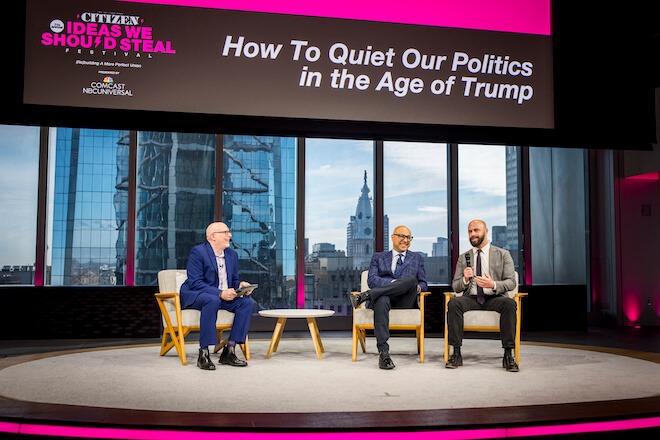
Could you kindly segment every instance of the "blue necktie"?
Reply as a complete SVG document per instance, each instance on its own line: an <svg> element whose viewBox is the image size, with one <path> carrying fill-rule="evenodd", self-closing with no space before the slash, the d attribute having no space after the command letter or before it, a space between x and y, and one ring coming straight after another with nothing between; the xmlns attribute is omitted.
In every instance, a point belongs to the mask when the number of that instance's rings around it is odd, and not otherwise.
<svg viewBox="0 0 660 440"><path fill-rule="evenodd" d="M398 254L398 261L397 259L394 275L394 277L397 278L400 276L402 268L403 262L403 254Z"/></svg>
<svg viewBox="0 0 660 440"><path fill-rule="evenodd" d="M482 276L482 272L481 257L482 250L478 248L477 252L476 265L476 275L478 276ZM483 305L485 301L485 297L483 287L477 286L477 301L481 304Z"/></svg>

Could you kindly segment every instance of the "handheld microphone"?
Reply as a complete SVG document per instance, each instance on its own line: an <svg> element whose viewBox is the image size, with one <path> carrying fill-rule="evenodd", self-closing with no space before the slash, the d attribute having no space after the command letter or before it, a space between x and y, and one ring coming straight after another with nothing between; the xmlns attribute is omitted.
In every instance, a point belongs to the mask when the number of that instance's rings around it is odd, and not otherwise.
<svg viewBox="0 0 660 440"><path fill-rule="evenodd" d="M465 256L467 267L471 267L471 251L468 251L465 255ZM470 280L472 279L471 277Z"/></svg>

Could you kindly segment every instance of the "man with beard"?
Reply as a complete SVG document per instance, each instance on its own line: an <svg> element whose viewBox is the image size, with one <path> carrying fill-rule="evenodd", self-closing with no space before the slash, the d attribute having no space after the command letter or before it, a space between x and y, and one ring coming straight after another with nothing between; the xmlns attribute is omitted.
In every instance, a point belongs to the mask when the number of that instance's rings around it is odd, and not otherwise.
<svg viewBox="0 0 660 440"><path fill-rule="evenodd" d="M500 312L500 334L504 351L503 366L508 371L515 372L519 370L512 353L514 346L516 327L516 302L505 294L516 287L514 263L509 251L495 246L489 243L487 226L483 220L472 220L468 226L468 236L473 248L459 256L452 284L453 291L464 295L453 297L448 303L447 315L448 341L453 348L453 353L446 364L446 368L454 369L463 365L461 351L464 324L463 315L468 310L487 310Z"/></svg>

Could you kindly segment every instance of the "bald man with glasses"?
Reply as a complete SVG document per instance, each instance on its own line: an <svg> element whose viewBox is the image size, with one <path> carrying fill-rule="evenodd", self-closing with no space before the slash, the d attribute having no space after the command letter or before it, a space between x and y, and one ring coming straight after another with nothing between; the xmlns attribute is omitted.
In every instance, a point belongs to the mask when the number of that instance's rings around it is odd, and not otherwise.
<svg viewBox="0 0 660 440"><path fill-rule="evenodd" d="M253 311L253 302L249 297L251 290L242 297L237 294L235 289L249 285L247 281L240 281L238 271L238 253L229 247L232 235L227 225L222 222L213 222L206 229L207 242L193 247L190 253L187 268L187 278L180 290L181 307L200 310L200 345L197 366L204 370L215 370L215 366L209 356L209 346L219 344L216 323L218 310L222 309L235 313L234 319L228 342L220 355L219 364L234 366L247 366L247 361L237 358L234 345L245 343L249 325Z"/></svg>
<svg viewBox="0 0 660 440"><path fill-rule="evenodd" d="M389 309L394 308L418 308L418 293L427 289L426 277L423 258L419 253L408 250L413 238L410 231L406 226L400 225L395 228L391 236L392 242L392 250L377 253L372 256L368 273L368 285L370 290L354 295L348 295L354 308L368 301L368 307L374 310L374 332L379 353L379 368L388 370L396 368L389 353Z"/></svg>

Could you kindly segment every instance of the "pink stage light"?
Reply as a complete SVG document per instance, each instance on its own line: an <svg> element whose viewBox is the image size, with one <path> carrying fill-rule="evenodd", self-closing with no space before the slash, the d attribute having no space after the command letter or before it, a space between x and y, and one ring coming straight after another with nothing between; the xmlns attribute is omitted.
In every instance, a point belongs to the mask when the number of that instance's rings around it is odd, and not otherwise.
<svg viewBox="0 0 660 440"><path fill-rule="evenodd" d="M636 292L625 291L623 295L623 310L625 317L629 320L628 325L635 323L638 321L641 314L641 308L639 294Z"/></svg>
<svg viewBox="0 0 660 440"><path fill-rule="evenodd" d="M0 432L28 435L36 435L58 437L66 437L139 440L171 440L175 439L198 440L236 439L245 440L368 440L401 440L413 437L417 440L442 440L485 439L511 437L524 437L582 433L591 433L655 428L660 427L660 416L634 419L552 425L503 428L475 429L463 429L443 431L399 432L284 432L280 433L218 432L159 430L64 426L0 422Z"/></svg>
<svg viewBox="0 0 660 440"><path fill-rule="evenodd" d="M625 179L640 180L660 180L660 172L650 172L648 173L640 174L626 177Z"/></svg>

